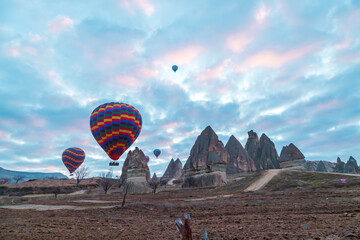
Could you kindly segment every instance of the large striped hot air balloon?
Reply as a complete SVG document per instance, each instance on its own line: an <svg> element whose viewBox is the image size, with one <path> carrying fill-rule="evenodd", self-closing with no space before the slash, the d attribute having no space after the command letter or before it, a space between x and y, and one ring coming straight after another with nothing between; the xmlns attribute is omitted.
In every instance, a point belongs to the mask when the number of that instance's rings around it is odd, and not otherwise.
<svg viewBox="0 0 360 240"><path fill-rule="evenodd" d="M73 147L65 150L62 155L62 160L64 164L71 174L82 164L85 158L85 153L82 149L74 147Z"/></svg>
<svg viewBox="0 0 360 240"><path fill-rule="evenodd" d="M112 102L103 104L94 109L91 115L90 124L91 132L98 143L113 161L118 160L123 153L129 148L139 135L142 127L142 118L137 109L127 104L123 103Z"/></svg>

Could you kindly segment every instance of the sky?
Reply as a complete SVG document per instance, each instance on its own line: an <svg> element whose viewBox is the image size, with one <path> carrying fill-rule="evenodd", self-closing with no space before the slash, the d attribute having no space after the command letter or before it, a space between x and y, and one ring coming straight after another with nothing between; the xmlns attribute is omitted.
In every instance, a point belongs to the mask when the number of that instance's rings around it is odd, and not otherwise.
<svg viewBox="0 0 360 240"><path fill-rule="evenodd" d="M98 1L82 1L8 0L0 3L0 167L12 170L69 173L61 161L62 152L69 147L80 147L87 153L84 165L88 166L93 177L109 169L109 158L92 136L89 124L91 112L99 105L108 102L123 102L134 106L142 115L143 125L140 135L130 149L137 146L150 156L149 166L151 173L163 174L171 158L179 158L184 165L196 138L206 126L210 125L225 145L232 134L245 146L248 131L252 129L260 136L263 132L274 142L279 155L283 146L293 143L299 148L308 160L321 160L336 161L337 156L346 162L351 155L360 162L360 1L294 1L210 1L120 0ZM119 158L120 167L114 167L114 175L119 175L127 152ZM156 147L163 151L157 160L152 153ZM175 74L171 68L175 63L179 68Z"/></svg>

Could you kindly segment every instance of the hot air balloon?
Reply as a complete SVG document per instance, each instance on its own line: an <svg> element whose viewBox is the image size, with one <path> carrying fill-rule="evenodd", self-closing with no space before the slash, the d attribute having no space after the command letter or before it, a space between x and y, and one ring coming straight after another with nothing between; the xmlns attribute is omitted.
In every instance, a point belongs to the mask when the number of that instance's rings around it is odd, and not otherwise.
<svg viewBox="0 0 360 240"><path fill-rule="evenodd" d="M145 156L146 158L146 162L148 163L150 159L149 156Z"/></svg>
<svg viewBox="0 0 360 240"><path fill-rule="evenodd" d="M142 118L137 109L127 104L123 103L112 102L103 104L94 109L90 118L90 126L92 134L98 143L112 160L116 161L129 148L139 135L142 127ZM118 163L113 162L109 165L118 165Z"/></svg>
<svg viewBox="0 0 360 240"><path fill-rule="evenodd" d="M69 148L64 151L62 155L62 160L64 164L69 171L71 176L72 176L72 174L83 162L85 158L85 153L82 149L74 147L73 148Z"/></svg>
<svg viewBox="0 0 360 240"><path fill-rule="evenodd" d="M159 149L155 149L153 152L156 157L157 159L160 154L161 152Z"/></svg>
<svg viewBox="0 0 360 240"><path fill-rule="evenodd" d="M175 73L178 69L178 66L177 65L173 65L172 68L172 69Z"/></svg>

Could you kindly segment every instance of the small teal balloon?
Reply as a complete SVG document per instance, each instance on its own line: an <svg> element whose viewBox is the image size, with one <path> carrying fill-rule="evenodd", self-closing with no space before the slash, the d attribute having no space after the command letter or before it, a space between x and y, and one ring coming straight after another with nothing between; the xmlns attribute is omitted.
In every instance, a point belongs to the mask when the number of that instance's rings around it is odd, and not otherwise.
<svg viewBox="0 0 360 240"><path fill-rule="evenodd" d="M178 66L177 65L173 65L172 68L172 69L175 73L178 69Z"/></svg>
<svg viewBox="0 0 360 240"><path fill-rule="evenodd" d="M156 157L157 159L160 154L161 152L159 149L155 149L153 152Z"/></svg>

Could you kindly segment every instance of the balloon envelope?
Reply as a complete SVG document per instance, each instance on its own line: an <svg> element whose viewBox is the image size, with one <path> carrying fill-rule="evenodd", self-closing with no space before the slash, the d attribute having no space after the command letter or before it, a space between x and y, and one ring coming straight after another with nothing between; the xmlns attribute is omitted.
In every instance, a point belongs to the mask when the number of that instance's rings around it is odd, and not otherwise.
<svg viewBox="0 0 360 240"><path fill-rule="evenodd" d="M161 151L159 149L155 149L153 152L156 157L156 158L160 155Z"/></svg>
<svg viewBox="0 0 360 240"><path fill-rule="evenodd" d="M110 103L106 103L99 106L92 112L90 119L90 125L92 133L98 143L113 161L118 160L123 153L129 148L139 135L142 127L142 118L138 110L130 105L123 103L112 102Z"/></svg>
<svg viewBox="0 0 360 240"><path fill-rule="evenodd" d="M149 162L150 159L149 156L146 156L146 162Z"/></svg>
<svg viewBox="0 0 360 240"><path fill-rule="evenodd" d="M172 68L172 69L175 73L178 69L178 66L177 65L173 65Z"/></svg>
<svg viewBox="0 0 360 240"><path fill-rule="evenodd" d="M62 160L64 164L71 174L72 173L83 163L83 162L85 158L85 153L82 149L74 147L73 148L69 148L64 151L62 155Z"/></svg>

